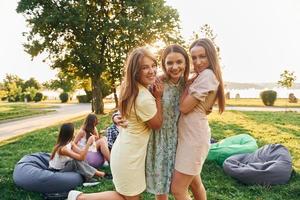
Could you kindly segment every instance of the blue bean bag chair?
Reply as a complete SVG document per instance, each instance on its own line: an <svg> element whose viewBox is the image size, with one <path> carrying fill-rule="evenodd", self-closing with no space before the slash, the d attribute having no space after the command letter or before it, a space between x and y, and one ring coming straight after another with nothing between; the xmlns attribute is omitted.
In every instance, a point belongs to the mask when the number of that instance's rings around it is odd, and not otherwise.
<svg viewBox="0 0 300 200"><path fill-rule="evenodd" d="M208 160L216 161L218 165L222 165L225 159L233 155L238 154L245 153L249 153L253 152L258 149L258 147L255 139L249 135L247 134L241 134L229 137L228 137L216 143L212 144L211 144L207 159Z"/></svg>
<svg viewBox="0 0 300 200"><path fill-rule="evenodd" d="M284 184L288 182L291 176L292 172L292 161L291 156L287 148L282 145L278 144L270 144L262 147L253 153L236 155L230 157L226 159L223 165L224 172L234 178L245 184L250 184L271 185Z"/></svg>
<svg viewBox="0 0 300 200"><path fill-rule="evenodd" d="M49 164L50 154L46 153L36 153L24 156L16 165L13 174L13 179L16 185L26 190L35 192L46 193L62 193L67 192L75 188L83 183L83 178L80 174L73 172L63 172L53 171L48 169Z"/></svg>

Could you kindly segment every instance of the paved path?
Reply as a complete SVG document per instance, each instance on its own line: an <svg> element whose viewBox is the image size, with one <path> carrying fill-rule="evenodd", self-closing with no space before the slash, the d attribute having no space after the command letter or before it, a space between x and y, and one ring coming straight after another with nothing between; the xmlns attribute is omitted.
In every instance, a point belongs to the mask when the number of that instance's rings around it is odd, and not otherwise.
<svg viewBox="0 0 300 200"><path fill-rule="evenodd" d="M56 104L59 108L54 112L48 113L45 115L36 116L18 120L14 120L9 122L3 123L0 124L0 141L3 140L19 135L35 130L43 128L60 123L69 119L70 119L85 115L91 112L91 105L89 104Z"/></svg>
<svg viewBox="0 0 300 200"><path fill-rule="evenodd" d="M230 106L226 106L225 110L231 110L248 111L268 111L272 112L285 111L291 111L300 112L300 108L292 108L276 107L240 107Z"/></svg>

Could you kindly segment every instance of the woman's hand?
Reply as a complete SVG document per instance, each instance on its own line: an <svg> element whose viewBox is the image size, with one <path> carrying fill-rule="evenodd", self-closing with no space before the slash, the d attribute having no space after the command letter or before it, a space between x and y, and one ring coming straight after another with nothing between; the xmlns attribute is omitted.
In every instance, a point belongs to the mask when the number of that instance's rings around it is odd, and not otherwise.
<svg viewBox="0 0 300 200"><path fill-rule="evenodd" d="M118 126L120 126L124 128L127 128L128 124L128 121L125 119L121 117L123 116L119 115L115 115L113 118L113 122Z"/></svg>
<svg viewBox="0 0 300 200"><path fill-rule="evenodd" d="M163 93L164 87L162 81L158 79L157 78L154 84L153 84L151 92L153 96L157 99L161 99L162 95L163 97Z"/></svg>
<svg viewBox="0 0 300 200"><path fill-rule="evenodd" d="M89 137L87 143L87 145L91 146L94 142L95 140L95 136L93 135Z"/></svg>
<svg viewBox="0 0 300 200"><path fill-rule="evenodd" d="M188 79L185 85L187 86L185 87L189 87L197 77L199 75L196 73L194 73L191 78Z"/></svg>

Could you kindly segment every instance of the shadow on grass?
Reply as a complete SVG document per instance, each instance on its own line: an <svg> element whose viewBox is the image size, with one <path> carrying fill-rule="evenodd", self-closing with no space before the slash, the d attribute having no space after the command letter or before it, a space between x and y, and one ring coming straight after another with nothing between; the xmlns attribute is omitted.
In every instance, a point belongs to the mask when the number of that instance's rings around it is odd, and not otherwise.
<svg viewBox="0 0 300 200"><path fill-rule="evenodd" d="M211 122L210 120L210 125L211 129L212 137L218 141L231 136L241 134L247 134L253 137L251 134L251 131L239 125L235 124L224 123L219 121L216 121L212 120ZM258 146L261 146L265 144L258 140L256 140Z"/></svg>

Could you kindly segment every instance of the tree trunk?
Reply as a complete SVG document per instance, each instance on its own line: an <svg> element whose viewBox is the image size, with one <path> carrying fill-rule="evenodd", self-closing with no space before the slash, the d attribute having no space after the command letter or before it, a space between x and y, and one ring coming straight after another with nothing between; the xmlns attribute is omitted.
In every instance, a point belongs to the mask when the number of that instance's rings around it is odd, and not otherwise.
<svg viewBox="0 0 300 200"><path fill-rule="evenodd" d="M116 87L114 85L113 90L114 98L115 104L115 108L118 108L118 99L116 91Z"/></svg>
<svg viewBox="0 0 300 200"><path fill-rule="evenodd" d="M104 105L102 96L101 85L100 74L93 76L92 79L92 108L96 115L97 114L103 114L104 112Z"/></svg>

